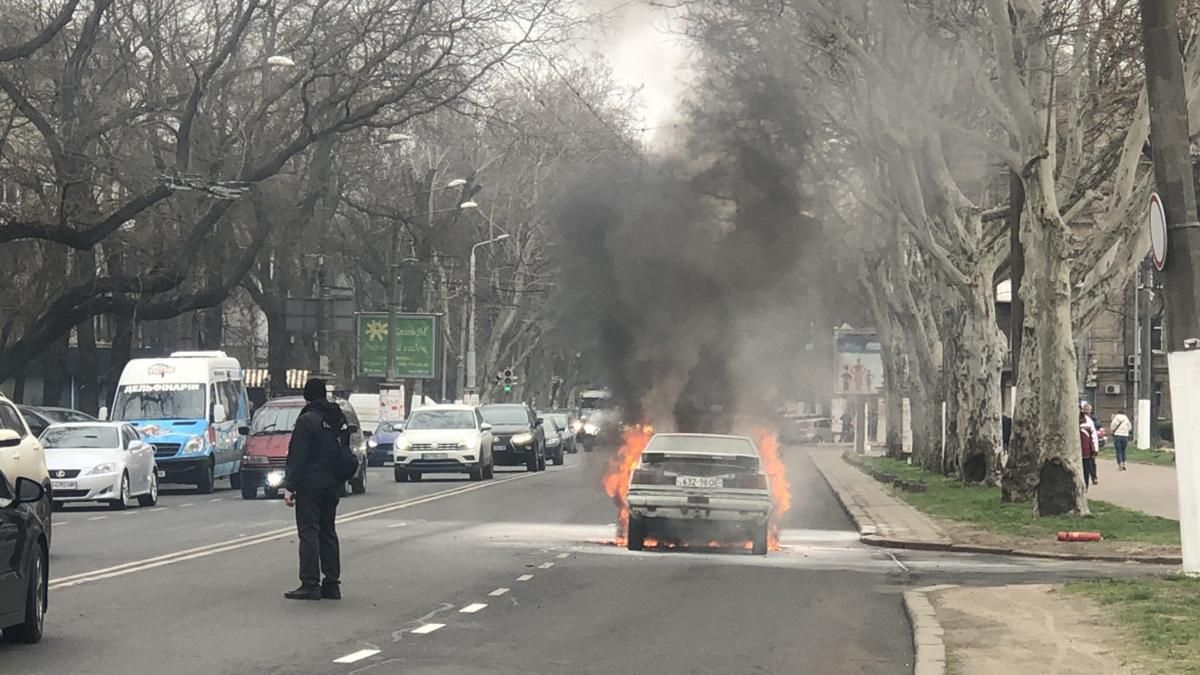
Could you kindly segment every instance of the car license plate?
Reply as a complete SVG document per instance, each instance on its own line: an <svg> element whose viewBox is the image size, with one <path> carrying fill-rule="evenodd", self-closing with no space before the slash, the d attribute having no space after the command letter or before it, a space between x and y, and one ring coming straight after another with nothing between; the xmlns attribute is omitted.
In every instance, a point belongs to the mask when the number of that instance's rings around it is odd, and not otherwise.
<svg viewBox="0 0 1200 675"><path fill-rule="evenodd" d="M158 478L165 478L166 476L166 471L160 469L156 471L156 473Z"/></svg>
<svg viewBox="0 0 1200 675"><path fill-rule="evenodd" d="M77 488L77 481L56 480L52 480L51 483L53 489L73 490Z"/></svg>
<svg viewBox="0 0 1200 675"><path fill-rule="evenodd" d="M722 478L717 477L676 476L676 485L680 487L705 488L721 488L723 484Z"/></svg>
<svg viewBox="0 0 1200 675"><path fill-rule="evenodd" d="M507 443L495 443L492 448L496 451L507 451L508 447Z"/></svg>
<svg viewBox="0 0 1200 675"><path fill-rule="evenodd" d="M447 453L423 453L423 459L432 460L442 460L447 459L448 456Z"/></svg>

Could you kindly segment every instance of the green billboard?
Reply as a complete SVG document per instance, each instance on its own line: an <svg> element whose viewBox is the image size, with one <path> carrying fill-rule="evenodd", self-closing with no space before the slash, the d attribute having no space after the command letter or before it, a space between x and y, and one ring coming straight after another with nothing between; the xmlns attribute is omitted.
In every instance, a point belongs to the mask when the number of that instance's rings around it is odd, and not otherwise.
<svg viewBox="0 0 1200 675"><path fill-rule="evenodd" d="M438 341L437 316L428 314L397 314L395 325L395 370L397 378L434 379L437 375L437 347ZM360 377L385 378L387 373L388 315L384 313L359 313L357 317L358 373Z"/></svg>

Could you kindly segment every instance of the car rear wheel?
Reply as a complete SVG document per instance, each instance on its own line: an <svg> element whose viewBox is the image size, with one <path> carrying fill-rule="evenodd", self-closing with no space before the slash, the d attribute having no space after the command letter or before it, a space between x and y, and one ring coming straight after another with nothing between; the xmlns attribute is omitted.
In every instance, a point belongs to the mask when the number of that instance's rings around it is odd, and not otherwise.
<svg viewBox="0 0 1200 675"><path fill-rule="evenodd" d="M645 526L644 522L641 518L630 516L628 523L627 549L631 551L640 551L644 549L645 531Z"/></svg>
<svg viewBox="0 0 1200 675"><path fill-rule="evenodd" d="M213 493L215 480L213 464L210 462L200 469L201 475L196 489L198 494L209 494Z"/></svg>
<svg viewBox="0 0 1200 675"><path fill-rule="evenodd" d="M409 475L406 471L398 467L394 469L394 478L396 482L409 482Z"/></svg>
<svg viewBox="0 0 1200 675"><path fill-rule="evenodd" d="M229 477L231 489L240 489L241 485L241 476L240 472L234 472Z"/></svg>
<svg viewBox="0 0 1200 675"><path fill-rule="evenodd" d="M123 473L120 485L118 498L114 500L110 500L108 505L111 510L124 510L128 506L130 499L130 487L129 478L127 473Z"/></svg>
<svg viewBox="0 0 1200 675"><path fill-rule="evenodd" d="M755 555L765 556L768 552L768 525L764 524L754 530L752 542L752 553Z"/></svg>
<svg viewBox="0 0 1200 675"><path fill-rule="evenodd" d="M254 500L257 496L257 486L254 481L249 480L248 478L243 478L240 483L240 487L241 495L244 500Z"/></svg>
<svg viewBox="0 0 1200 675"><path fill-rule="evenodd" d="M143 507L152 507L157 504L159 491L156 472L152 472L150 476L150 483L149 490L146 494L137 496L138 504Z"/></svg>
<svg viewBox="0 0 1200 675"><path fill-rule="evenodd" d="M33 549L29 566L25 604L25 621L20 624L4 629L3 636L6 641L18 643L31 644L39 642L43 635L46 604L46 582L47 578L46 553L40 541Z"/></svg>

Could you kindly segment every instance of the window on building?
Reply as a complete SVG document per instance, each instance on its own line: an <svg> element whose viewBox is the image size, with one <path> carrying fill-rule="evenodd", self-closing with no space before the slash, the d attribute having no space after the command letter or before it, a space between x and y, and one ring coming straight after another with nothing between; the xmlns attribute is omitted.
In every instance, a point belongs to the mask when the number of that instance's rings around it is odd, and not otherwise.
<svg viewBox="0 0 1200 675"><path fill-rule="evenodd" d="M1151 348L1154 353L1164 353L1163 341L1164 337L1162 314L1153 318L1151 322Z"/></svg>
<svg viewBox="0 0 1200 675"><path fill-rule="evenodd" d="M1152 389L1152 409L1156 411L1163 411L1164 382L1154 382Z"/></svg>

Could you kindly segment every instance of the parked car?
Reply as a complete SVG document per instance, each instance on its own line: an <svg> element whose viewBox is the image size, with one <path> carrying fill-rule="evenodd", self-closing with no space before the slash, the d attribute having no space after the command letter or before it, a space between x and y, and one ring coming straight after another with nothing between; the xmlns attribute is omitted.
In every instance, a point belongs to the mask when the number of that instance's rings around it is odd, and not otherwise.
<svg viewBox="0 0 1200 675"><path fill-rule="evenodd" d="M546 447L546 456L554 465L558 466L564 463L565 448L562 434L563 430L559 428L553 417L540 417L544 431Z"/></svg>
<svg viewBox="0 0 1200 675"><path fill-rule="evenodd" d="M47 470L44 450L37 437L33 435L20 412L14 404L0 393L0 471L15 481L19 478L27 478L40 484L47 496L37 507L49 542L50 541L52 506L49 494L52 489Z"/></svg>
<svg viewBox="0 0 1200 675"><path fill-rule="evenodd" d="M785 418L780 435L783 442L796 444L827 443L834 443L834 434L832 418L827 417L812 417L808 418Z"/></svg>
<svg viewBox="0 0 1200 675"><path fill-rule="evenodd" d="M0 471L0 629L5 640L22 643L37 643L42 639L48 596L49 560L49 538L45 523L39 515L39 505L47 500L46 492L40 483L22 476L11 483L6 472Z"/></svg>
<svg viewBox="0 0 1200 675"><path fill-rule="evenodd" d="M50 425L58 423L97 421L95 417L68 408L50 407L38 407L21 405L17 407L24 417L32 433L39 437Z"/></svg>
<svg viewBox="0 0 1200 675"><path fill-rule="evenodd" d="M439 405L415 410L406 421L403 432L394 447L394 477L397 482L420 480L425 473L467 473L473 481L492 479L494 472L494 462L492 427L474 406L463 405Z"/></svg>
<svg viewBox="0 0 1200 675"><path fill-rule="evenodd" d="M69 502L103 502L116 511L125 509L134 502L145 508L157 505L159 489L154 447L142 440L131 424L116 422L76 422L50 425L40 438L45 450L48 471L51 477L53 503L58 508Z"/></svg>
<svg viewBox="0 0 1200 675"><path fill-rule="evenodd" d="M404 426L404 420L384 420L379 422L375 432L367 441L369 466L382 466L392 461L395 442L398 436L402 433Z"/></svg>
<svg viewBox="0 0 1200 675"><path fill-rule="evenodd" d="M545 434L541 419L537 417L532 409L522 404L491 404L480 407L483 420L492 426L494 461L497 466L525 466L528 471L545 471L546 449Z"/></svg>
<svg viewBox="0 0 1200 675"><path fill-rule="evenodd" d="M306 403L301 396L273 398L259 408L249 426L241 430L247 435L245 455L241 459L240 491L244 500L256 499L260 487L268 498L277 496L283 483L288 447L295 424ZM367 461L367 447L356 412L345 399L333 398L343 411L351 428L351 447L359 458L360 467L357 475L348 482L348 493L361 494L366 493Z"/></svg>
<svg viewBox="0 0 1200 675"><path fill-rule="evenodd" d="M562 441L563 451L570 454L577 453L580 444L579 437L582 431L582 423L572 411L564 410L551 410L547 411L539 411L539 415L545 419L553 419L559 430Z"/></svg>
<svg viewBox="0 0 1200 675"><path fill-rule="evenodd" d="M761 465L757 447L749 438L723 435L662 433L652 437L631 474L627 498L629 510L627 545L628 550L642 550L646 537L717 540L732 536L751 541L753 554L766 555L768 547L768 523L772 508L769 482Z"/></svg>

